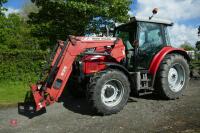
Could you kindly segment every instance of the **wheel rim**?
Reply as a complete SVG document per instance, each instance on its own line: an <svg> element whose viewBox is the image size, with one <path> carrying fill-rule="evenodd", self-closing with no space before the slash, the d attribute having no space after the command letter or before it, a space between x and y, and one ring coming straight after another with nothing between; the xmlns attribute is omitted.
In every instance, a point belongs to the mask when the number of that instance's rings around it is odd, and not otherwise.
<svg viewBox="0 0 200 133"><path fill-rule="evenodd" d="M103 103L107 106L112 107L117 105L121 102L124 92L124 87L121 82L122 81L120 81L116 79L114 79L107 81L103 86L101 92L101 98Z"/></svg>
<svg viewBox="0 0 200 133"><path fill-rule="evenodd" d="M169 69L168 78L169 87L173 92L177 92L180 91L183 87L185 83L185 71L183 67L181 67L183 66L179 64L175 64Z"/></svg>

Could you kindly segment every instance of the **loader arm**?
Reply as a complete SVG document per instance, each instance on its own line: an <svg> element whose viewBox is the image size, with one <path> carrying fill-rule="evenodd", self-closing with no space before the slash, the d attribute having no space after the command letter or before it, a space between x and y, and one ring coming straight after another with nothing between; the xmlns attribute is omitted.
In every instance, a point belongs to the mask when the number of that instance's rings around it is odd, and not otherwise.
<svg viewBox="0 0 200 133"><path fill-rule="evenodd" d="M66 42L62 42L62 41L59 42L59 46L56 53L51 65L51 69L49 74L45 81L41 84L37 84L31 85L31 88L35 103L36 107L36 111L37 111L53 103L58 100L58 99L62 93L69 78L71 74L72 70L72 65L74 62L77 56L84 52L86 49L91 48L101 47L112 46L114 47L110 53L108 54L111 56L119 62L119 61L125 57L124 52L125 48L121 40L116 38L113 41L113 38L109 40L109 39L103 41L98 39L95 41L90 38L74 37L71 36Z"/></svg>

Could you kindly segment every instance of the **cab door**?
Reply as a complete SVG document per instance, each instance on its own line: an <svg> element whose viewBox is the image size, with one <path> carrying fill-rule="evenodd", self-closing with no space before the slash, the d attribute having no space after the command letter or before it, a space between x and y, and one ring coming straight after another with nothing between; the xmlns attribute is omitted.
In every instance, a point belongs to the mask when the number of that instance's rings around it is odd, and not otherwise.
<svg viewBox="0 0 200 133"><path fill-rule="evenodd" d="M164 25L160 24L145 22L139 22L138 25L139 32L138 33L139 46L138 51L137 59L136 59L138 63L137 65L137 69L140 70L142 69L147 70L149 67L151 61L155 54L163 48L166 44L166 42L163 35L163 26Z"/></svg>

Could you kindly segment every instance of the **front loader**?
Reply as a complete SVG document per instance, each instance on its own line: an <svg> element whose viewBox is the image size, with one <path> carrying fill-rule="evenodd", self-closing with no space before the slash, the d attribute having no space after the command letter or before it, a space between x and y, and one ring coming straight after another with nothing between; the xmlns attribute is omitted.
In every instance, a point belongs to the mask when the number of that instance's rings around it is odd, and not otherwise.
<svg viewBox="0 0 200 133"><path fill-rule="evenodd" d="M99 114L107 115L119 112L125 106L130 95L131 92L137 95L145 94L147 92L157 93L166 99L175 99L180 97L187 86L189 79L189 67L188 62L190 61L189 57L185 51L181 49L174 48L170 46L170 42L167 30L167 27L174 25L171 21L156 19L133 17L130 21L115 28L114 37L81 37L69 36L66 41L59 41L58 46L50 67L48 75L43 81L40 81L36 84L31 85L31 89L36 109L38 111L52 104L58 100L64 89L70 80L72 79L71 91L77 91L81 89L81 92L85 93L89 103Z"/></svg>

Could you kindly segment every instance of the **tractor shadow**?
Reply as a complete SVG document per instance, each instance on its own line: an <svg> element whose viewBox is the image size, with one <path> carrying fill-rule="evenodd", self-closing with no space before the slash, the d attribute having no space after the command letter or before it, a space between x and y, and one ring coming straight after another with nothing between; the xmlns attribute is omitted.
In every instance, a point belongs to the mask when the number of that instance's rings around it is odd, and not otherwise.
<svg viewBox="0 0 200 133"><path fill-rule="evenodd" d="M82 97L76 98L72 96L69 95L71 94L68 94L66 95L60 99L60 102L63 102L63 106L67 109L75 113L82 114L82 115L95 116L102 116L102 114L97 113L95 109L93 109L86 99L86 97ZM132 102L136 102L138 101L134 100L134 98L129 98L128 103Z"/></svg>
<svg viewBox="0 0 200 133"><path fill-rule="evenodd" d="M86 96L76 97L72 96L70 92L65 87L65 89L62 94L59 100L59 102L62 102L64 107L69 110L75 113L82 114L82 115L97 116L102 116L102 114L97 113L95 109L93 109L86 99ZM133 102L137 102L134 98L130 97L128 100L128 103Z"/></svg>
<svg viewBox="0 0 200 133"><path fill-rule="evenodd" d="M75 113L92 116L103 116L100 114L96 113L96 112L87 101L85 96L80 97L76 97L72 96L70 92L65 88L58 102L62 103L64 107L65 108ZM31 119L35 117L39 116L45 113L46 113L46 109L44 108L39 111L36 112L35 110L35 106L32 101L29 100L32 99L29 92L27 92L24 102L20 103L18 103L18 114L22 115ZM153 100L162 100L159 96L153 93L149 93L151 94L147 94L140 96L133 96L132 94L128 100L128 103L135 103L140 101L140 99Z"/></svg>
<svg viewBox="0 0 200 133"><path fill-rule="evenodd" d="M157 94L152 92L152 93L141 95L136 98L149 100L162 101L166 101L166 99L164 99L160 96Z"/></svg>
<svg viewBox="0 0 200 133"><path fill-rule="evenodd" d="M102 116L102 114L98 114L91 106L87 101L86 98L79 98L67 97L63 102L63 106L67 109L75 113L82 114L82 115L97 116ZM131 98L129 98L128 102L137 102Z"/></svg>
<svg viewBox="0 0 200 133"><path fill-rule="evenodd" d="M96 113L96 112L87 101L85 96L79 97L75 97L71 95L67 88L65 88L58 102L62 103L64 107L65 108L75 113L92 116L103 116L100 114ZM25 99L23 103L18 103L18 114L22 115L31 119L37 116L39 116L45 113L46 113L46 109L44 108L39 111L36 112L35 110L35 106L32 101L29 100L32 99L29 92L27 92ZM131 95L129 99L128 98L128 103L135 103L140 101L140 99L153 100L163 100L159 96L153 93L149 93L141 96L137 96Z"/></svg>
<svg viewBox="0 0 200 133"><path fill-rule="evenodd" d="M87 101L85 96L76 97L72 96L70 92L69 93L68 89L65 88L65 89L62 94L60 98L59 97L59 102L62 102L64 107L69 110L75 113L81 114L84 115L94 116L95 114L95 116L99 114L96 114L94 110L91 106Z"/></svg>

